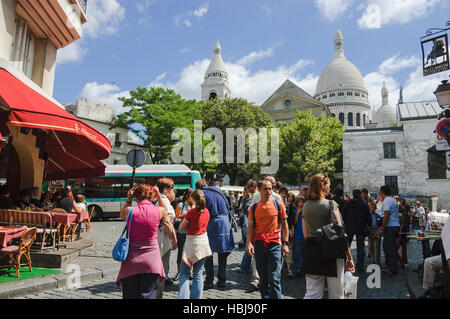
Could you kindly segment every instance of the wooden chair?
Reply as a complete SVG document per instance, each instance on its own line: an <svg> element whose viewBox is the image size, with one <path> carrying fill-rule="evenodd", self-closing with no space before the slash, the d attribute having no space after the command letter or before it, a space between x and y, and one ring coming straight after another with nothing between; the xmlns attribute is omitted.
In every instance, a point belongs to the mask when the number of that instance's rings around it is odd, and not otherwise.
<svg viewBox="0 0 450 319"><path fill-rule="evenodd" d="M37 228L38 241L36 242L41 245L39 248L41 252L45 249L54 249L57 231L53 226L52 217L48 212L35 212L15 210L10 210L11 218L13 225L18 225L22 226L35 227ZM50 245L45 247L46 241L49 241Z"/></svg>
<svg viewBox="0 0 450 319"><path fill-rule="evenodd" d="M30 272L32 272L32 266L30 254L30 250L31 246L36 238L37 227L34 227L29 229L22 235L19 246L12 245L7 247L0 250L0 255L7 255L9 258L9 262L8 269L14 267L16 270L16 274L17 278L20 278L20 267L28 265ZM21 259L22 255L26 257L26 263L21 263Z"/></svg>
<svg viewBox="0 0 450 319"><path fill-rule="evenodd" d="M93 213L95 209L95 208L93 205L89 210L89 218L86 222L85 220L84 223L86 227L86 232L90 232L91 224L91 220Z"/></svg>

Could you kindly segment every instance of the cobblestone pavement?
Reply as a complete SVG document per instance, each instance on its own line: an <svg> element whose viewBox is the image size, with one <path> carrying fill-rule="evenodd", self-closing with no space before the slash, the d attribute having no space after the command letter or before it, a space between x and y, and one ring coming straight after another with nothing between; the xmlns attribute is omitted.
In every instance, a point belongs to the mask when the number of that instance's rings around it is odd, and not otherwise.
<svg viewBox="0 0 450 319"><path fill-rule="evenodd" d="M399 275L391 275L381 274L381 288L368 288L366 282L369 273L359 273L354 275L359 277L358 286L358 299L406 299L410 297L405 282L406 275L410 284L416 292L420 292L421 279L418 274L414 271L422 261L422 251L420 243L411 240L408 245L408 254L409 264L407 268L399 269ZM96 242L93 246L83 251L81 256L73 262L80 264L81 269L88 269L96 265L114 262L111 257L111 250L123 227L123 223L116 220L105 221L93 223L92 232L83 235ZM116 276L110 276L87 283L79 289L55 289L35 295L26 296L21 299L33 299L37 298L52 299L113 299L122 298L121 291L115 285ZM250 276L236 272L236 268L240 265L244 249L237 248L228 258L227 269L227 286L226 290L211 289L204 291L204 299L260 299L259 291L247 292ZM305 278L287 278L284 268L282 274L282 299L298 299L303 298L305 291ZM178 281L174 281L173 285L167 286L163 298L172 299L177 299ZM176 251L172 251L170 262L169 277L173 278L176 274ZM235 241L237 244L241 238L240 232L234 233ZM356 245L352 243L352 252L356 260ZM214 258L215 264L215 274L217 274L217 254ZM381 258L382 262L384 258L383 252ZM366 267L368 261L366 256Z"/></svg>

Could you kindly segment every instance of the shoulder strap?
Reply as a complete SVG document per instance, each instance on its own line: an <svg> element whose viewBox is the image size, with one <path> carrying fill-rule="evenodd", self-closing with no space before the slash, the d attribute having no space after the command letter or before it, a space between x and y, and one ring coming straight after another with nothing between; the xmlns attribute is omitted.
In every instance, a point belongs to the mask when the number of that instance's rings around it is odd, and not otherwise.
<svg viewBox="0 0 450 319"><path fill-rule="evenodd" d="M333 209L332 200L329 200L329 205L330 219L330 223L333 223Z"/></svg>
<svg viewBox="0 0 450 319"><path fill-rule="evenodd" d="M256 224L255 213L258 202L255 202L252 206L251 208L253 217L253 229L256 229Z"/></svg>
<svg viewBox="0 0 450 319"><path fill-rule="evenodd" d="M278 212L278 221L280 224L281 216L281 210L278 200L274 199L273 200L274 204Z"/></svg>
<svg viewBox="0 0 450 319"><path fill-rule="evenodd" d="M126 230L127 232L127 236L126 234L127 239L129 237L130 229L131 229L132 215L133 207L130 207L127 216L126 221L123 232L122 232L121 236L122 238L124 234ZM126 226L129 224L129 228ZM129 223L128 222L129 219Z"/></svg>

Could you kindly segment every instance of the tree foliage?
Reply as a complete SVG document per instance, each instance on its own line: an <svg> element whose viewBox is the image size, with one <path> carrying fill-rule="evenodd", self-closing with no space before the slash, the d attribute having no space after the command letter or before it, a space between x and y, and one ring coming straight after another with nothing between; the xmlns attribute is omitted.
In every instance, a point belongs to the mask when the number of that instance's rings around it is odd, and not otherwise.
<svg viewBox="0 0 450 319"><path fill-rule="evenodd" d="M331 117L327 120L313 116L311 112L301 112L297 111L296 118L292 123L288 124L283 123L280 127L280 168L278 172L277 177L283 181L293 185L299 184L305 181L305 178L320 172L327 174L331 174L335 172L337 162L342 153L342 146L341 142L344 131L342 124L336 118Z"/></svg>
<svg viewBox="0 0 450 319"><path fill-rule="evenodd" d="M249 163L248 144L248 138L246 138L246 145L245 150L246 152L245 163L237 163L237 139L234 140L234 159L232 163L227 163L225 159L225 155L227 151L226 138L226 128L242 128L244 131L250 128L255 128L257 133L260 128L267 128L270 133L270 128L274 127L272 120L260 107L241 98L228 99L212 99L208 101L203 105L201 115L204 131L208 128L217 128L222 132L223 138L223 154L222 163L219 164L215 172L216 178L220 178L228 174L230 178L230 184L233 185L237 184L241 185L250 178L258 178L262 164L258 159L258 163Z"/></svg>
<svg viewBox="0 0 450 319"><path fill-rule="evenodd" d="M170 153L171 149L176 142L171 139L171 135L173 130L180 127L184 127L193 130L193 121L200 118L201 104L194 100L183 100L181 96L170 89L165 89L157 87L145 88L138 87L135 91L130 91L130 98L120 97L119 100L123 102L123 108L130 108L116 117L111 128L118 127L122 127L127 128L135 134L142 140L150 155L152 164L170 163Z"/></svg>

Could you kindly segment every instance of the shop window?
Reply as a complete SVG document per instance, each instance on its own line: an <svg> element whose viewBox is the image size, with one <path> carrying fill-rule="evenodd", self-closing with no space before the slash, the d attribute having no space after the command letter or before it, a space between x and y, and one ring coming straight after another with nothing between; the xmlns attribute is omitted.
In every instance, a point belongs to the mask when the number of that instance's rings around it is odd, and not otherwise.
<svg viewBox="0 0 450 319"><path fill-rule="evenodd" d="M399 191L398 190L398 177L396 176L385 176L385 185L389 186L389 187L391 191L392 195L397 195Z"/></svg>
<svg viewBox="0 0 450 319"><path fill-rule="evenodd" d="M31 78L33 65L34 51L34 44L35 40L33 35L28 28L26 21L17 16L15 26L14 37L11 52L11 57L10 59L12 63L17 69L25 74L29 78Z"/></svg>
<svg viewBox="0 0 450 319"><path fill-rule="evenodd" d="M115 147L121 147L120 135L119 133L115 133Z"/></svg>
<svg viewBox="0 0 450 319"><path fill-rule="evenodd" d="M395 142L390 142L386 143L383 143L384 157L386 159L391 159L396 158L396 147Z"/></svg>
<svg viewBox="0 0 450 319"><path fill-rule="evenodd" d="M447 178L446 174L447 170L447 164L445 158L443 157L438 156L432 153L428 153L428 159L427 157L428 167L428 171L429 179L445 179Z"/></svg>

